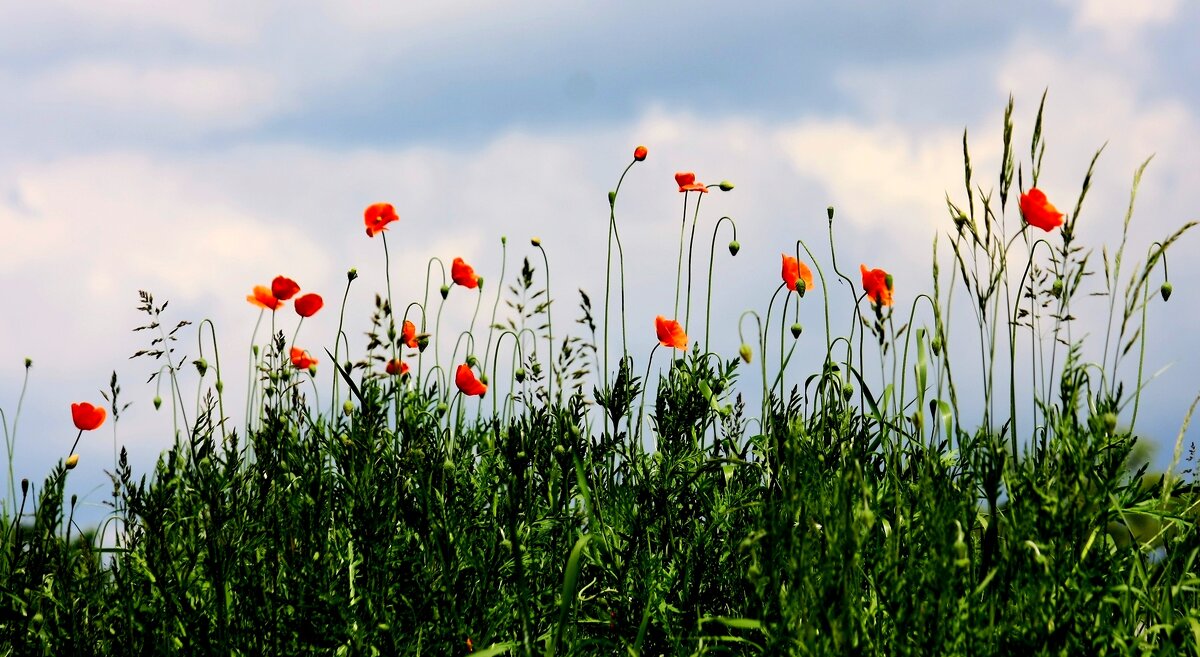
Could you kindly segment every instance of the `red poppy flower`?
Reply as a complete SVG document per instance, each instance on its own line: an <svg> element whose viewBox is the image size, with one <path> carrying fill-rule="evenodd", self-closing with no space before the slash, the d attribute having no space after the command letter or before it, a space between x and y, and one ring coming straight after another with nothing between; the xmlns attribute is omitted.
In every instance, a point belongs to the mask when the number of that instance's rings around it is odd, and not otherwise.
<svg viewBox="0 0 1200 657"><path fill-rule="evenodd" d="M484 396L487 390L487 386L479 381L475 376L470 367L464 363L457 366L455 381L456 385L461 392L468 396Z"/></svg>
<svg viewBox="0 0 1200 657"><path fill-rule="evenodd" d="M275 310L282 305L282 302L273 295L271 289L264 286L254 286L253 294L246 297L247 301L263 309Z"/></svg>
<svg viewBox="0 0 1200 657"><path fill-rule="evenodd" d="M402 376L407 374L410 368L408 364L403 362L399 359L393 359L388 361L385 367L387 374L394 376L398 375Z"/></svg>
<svg viewBox="0 0 1200 657"><path fill-rule="evenodd" d="M106 410L102 407L98 407L86 402L71 404L71 409L73 422L77 429L84 431L94 430L103 424L106 417Z"/></svg>
<svg viewBox="0 0 1200 657"><path fill-rule="evenodd" d="M476 288L478 285L478 278L473 269L470 265L466 264L462 258L458 257L452 261L451 273L451 277L454 283L468 288Z"/></svg>
<svg viewBox="0 0 1200 657"><path fill-rule="evenodd" d="M292 347L290 351L290 357L292 365L298 369L307 369L317 364L319 362L306 351L296 347Z"/></svg>
<svg viewBox="0 0 1200 657"><path fill-rule="evenodd" d="M377 233L384 231L389 223L400 220L393 206L388 203L376 203L367 207L364 213L364 222L366 226L366 232L369 237L373 237Z"/></svg>
<svg viewBox="0 0 1200 657"><path fill-rule="evenodd" d="M640 145L634 149L634 159L639 162L645 160L648 154L648 149L644 146Z"/></svg>
<svg viewBox="0 0 1200 657"><path fill-rule="evenodd" d="M1019 205L1020 211L1024 219L1028 224L1049 232L1063 224L1063 213L1059 212L1053 204L1049 203L1043 191L1035 187L1020 195Z"/></svg>
<svg viewBox="0 0 1200 657"><path fill-rule="evenodd" d="M812 289L813 285L812 273L806 264L786 254L782 254L782 278L788 289L792 291L797 291L798 281L804 281L806 291Z"/></svg>
<svg viewBox="0 0 1200 657"><path fill-rule="evenodd" d="M320 310L323 306L323 299L318 294L310 293L299 297L295 300L294 305L296 312L302 317L310 317Z"/></svg>
<svg viewBox="0 0 1200 657"><path fill-rule="evenodd" d="M402 327L401 338L401 343L406 346L412 348L419 348L419 344L414 323L405 319Z"/></svg>
<svg viewBox="0 0 1200 657"><path fill-rule="evenodd" d="M696 191L705 193L709 192L703 183L696 182L694 173L690 172L679 172L675 174L675 179L679 187L679 192Z"/></svg>
<svg viewBox="0 0 1200 657"><path fill-rule="evenodd" d="M686 351L688 347L688 337L678 322L673 320L667 320L661 315L656 317L655 323L657 336L660 342L664 346L684 350Z"/></svg>
<svg viewBox="0 0 1200 657"><path fill-rule="evenodd" d="M882 269L874 269L868 270L865 265L859 265L862 277L862 286L867 295L877 307L883 305L889 306L893 305L893 281L892 276Z"/></svg>
<svg viewBox="0 0 1200 657"><path fill-rule="evenodd" d="M272 295L277 299L281 301L285 301L290 299L300 291L299 285L293 280L283 276L277 276L272 282L271 289Z"/></svg>

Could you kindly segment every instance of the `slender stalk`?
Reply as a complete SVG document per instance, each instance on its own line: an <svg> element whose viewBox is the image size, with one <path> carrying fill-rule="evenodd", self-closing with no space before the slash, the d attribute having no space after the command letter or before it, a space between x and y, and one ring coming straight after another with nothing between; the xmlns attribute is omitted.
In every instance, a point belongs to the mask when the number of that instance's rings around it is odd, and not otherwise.
<svg viewBox="0 0 1200 657"><path fill-rule="evenodd" d="M705 352L709 350L712 287L712 280L715 251L715 243L719 229L723 222L728 221L733 231L733 241L736 242L737 238L737 233L736 224L733 219L727 216L723 216L718 221L714 227L712 241L710 247L710 255L708 271L706 304L705 319Z"/></svg>

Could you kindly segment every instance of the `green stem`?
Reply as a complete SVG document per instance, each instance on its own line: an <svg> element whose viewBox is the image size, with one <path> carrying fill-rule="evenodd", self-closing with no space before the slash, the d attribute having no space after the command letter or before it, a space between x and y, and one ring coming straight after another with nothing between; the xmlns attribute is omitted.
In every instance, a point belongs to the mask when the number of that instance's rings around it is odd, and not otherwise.
<svg viewBox="0 0 1200 657"><path fill-rule="evenodd" d="M712 241L710 247L710 257L708 270L707 289L705 320L705 351L709 351L709 343L711 308L712 284L712 278L715 255L715 244L720 225L727 220L731 226L733 233L733 241L736 242L737 234L736 224L733 219L727 216L723 216L718 221L714 227Z"/></svg>

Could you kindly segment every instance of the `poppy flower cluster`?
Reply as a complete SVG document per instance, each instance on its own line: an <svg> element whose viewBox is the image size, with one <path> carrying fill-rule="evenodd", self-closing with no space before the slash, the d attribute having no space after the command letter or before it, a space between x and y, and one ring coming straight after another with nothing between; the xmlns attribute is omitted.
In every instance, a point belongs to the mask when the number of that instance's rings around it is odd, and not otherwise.
<svg viewBox="0 0 1200 657"><path fill-rule="evenodd" d="M862 287L876 308L893 305L893 277L884 270L876 268L868 270L866 266L860 264L860 270L862 277Z"/></svg>
<svg viewBox="0 0 1200 657"><path fill-rule="evenodd" d="M813 280L811 271L806 264L793 257L786 254L782 254L782 279L786 286L789 290L798 292L800 296L804 296L805 291L813 287ZM804 287L799 289L799 284L802 280Z"/></svg>
<svg viewBox="0 0 1200 657"><path fill-rule="evenodd" d="M1021 195L1019 201L1020 212L1026 223L1049 232L1063 224L1063 213L1058 211L1056 207L1049 202L1044 192L1038 188L1034 187Z"/></svg>
<svg viewBox="0 0 1200 657"><path fill-rule="evenodd" d="M454 283L461 286L472 289L478 287L480 279L476 274L473 268L469 265L460 257L456 257L452 262L451 271L451 278Z"/></svg>
<svg viewBox="0 0 1200 657"><path fill-rule="evenodd" d="M667 320L661 315L656 317L655 322L656 333L659 341L663 346L687 351L688 345L688 337L679 323L674 320Z"/></svg>
<svg viewBox="0 0 1200 657"><path fill-rule="evenodd" d="M253 293L245 298L252 304L266 310L274 311L283 306L285 302L296 296L300 291L300 286L293 280L281 275L274 278L270 287L260 285L253 287ZM295 302L295 311L302 317L311 317L323 307L323 300L320 295L313 293L308 293L297 298Z"/></svg>
<svg viewBox="0 0 1200 657"><path fill-rule="evenodd" d="M388 224L399 220L398 215L392 205L388 203L376 203L367 207L364 213L364 221L366 228L366 234L370 237L387 229Z"/></svg>
<svg viewBox="0 0 1200 657"><path fill-rule="evenodd" d="M478 396L483 397L486 393L487 389L487 385L478 380L471 369L469 365L464 363L459 365L456 370L455 381L457 387L464 395L471 396Z"/></svg>

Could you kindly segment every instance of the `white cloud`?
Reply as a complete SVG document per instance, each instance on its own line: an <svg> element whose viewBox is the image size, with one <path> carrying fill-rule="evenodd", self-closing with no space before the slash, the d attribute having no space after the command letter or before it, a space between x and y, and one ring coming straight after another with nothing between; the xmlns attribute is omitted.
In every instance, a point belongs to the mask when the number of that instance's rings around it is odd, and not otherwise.
<svg viewBox="0 0 1200 657"><path fill-rule="evenodd" d="M1073 11L1072 24L1075 29L1100 33L1111 46L1125 49L1137 42L1139 31L1149 27L1165 24L1173 19L1179 8L1179 0L1159 0L1140 2L1132 2L1124 0L1060 0L1060 4L1065 4Z"/></svg>

